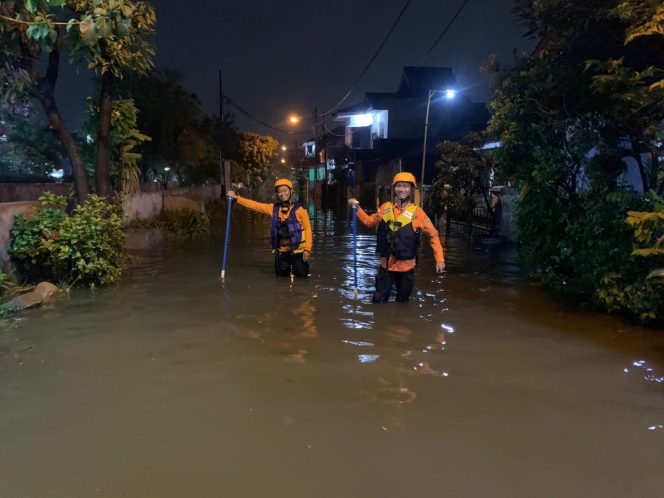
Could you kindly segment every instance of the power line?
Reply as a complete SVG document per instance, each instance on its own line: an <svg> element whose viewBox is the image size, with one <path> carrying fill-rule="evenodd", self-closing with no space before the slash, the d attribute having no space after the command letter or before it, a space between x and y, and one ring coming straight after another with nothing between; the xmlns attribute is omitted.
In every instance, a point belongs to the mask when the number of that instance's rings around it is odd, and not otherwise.
<svg viewBox="0 0 664 498"><path fill-rule="evenodd" d="M401 10L377 49L369 60L344 96L331 108L325 112L320 114L319 117L323 118L332 112L348 99L352 92L373 64L389 39L409 6L413 0L406 0ZM222 97L230 104L247 117L252 120L261 125L284 134L293 135L304 134L309 132L295 132L276 127L269 124L256 117L241 106L225 95ZM436 40L423 57L423 60L427 58L436 47L440 41L451 28L470 0L463 0L460 6ZM327 133L332 133L330 129L326 129ZM315 126L321 123L314 123Z"/></svg>
<svg viewBox="0 0 664 498"><path fill-rule="evenodd" d="M350 95L356 86L366 73L378 56L386 43L392 34L396 26L397 26L408 7L411 4L412 0L407 0L403 6L400 12L390 28L388 32L373 55L365 66L348 91L344 96L337 104L327 111L321 114L321 116L325 116L329 114L341 105Z"/></svg>
<svg viewBox="0 0 664 498"><path fill-rule="evenodd" d="M260 119L256 117L244 108L235 102L229 97L226 95L222 95L224 100L233 106L241 113L250 119L263 126L268 128L285 134L292 135L297 135L306 133L310 132L295 132L291 130L287 130L271 125Z"/></svg>
<svg viewBox="0 0 664 498"><path fill-rule="evenodd" d="M424 61L431 53L435 48L440 41L449 30L452 26L467 4L469 0L464 0L457 11L436 40L426 53L423 58Z"/></svg>

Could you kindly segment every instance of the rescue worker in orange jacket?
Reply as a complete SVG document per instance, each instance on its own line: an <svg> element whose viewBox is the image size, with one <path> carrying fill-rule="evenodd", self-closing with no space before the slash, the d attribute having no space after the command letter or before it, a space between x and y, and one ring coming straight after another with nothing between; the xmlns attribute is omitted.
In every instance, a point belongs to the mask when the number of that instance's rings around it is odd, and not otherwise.
<svg viewBox="0 0 664 498"><path fill-rule="evenodd" d="M288 276L292 273L297 277L309 277L309 264L312 247L312 233L310 221L307 211L297 202L291 200L293 187L292 182L283 178L275 182L274 187L278 202L272 204L258 202L239 196L233 191L228 191L227 196L237 201L238 204L250 210L270 216L272 220L271 231L271 243L275 259L275 273L279 276Z"/></svg>
<svg viewBox="0 0 664 498"><path fill-rule="evenodd" d="M376 288L372 301L378 303L387 302L392 288L396 285L396 302L408 302L414 283L414 273L421 232L425 233L429 238L434 255L436 272L441 273L445 267L444 252L436 229L424 211L410 201L416 185L415 177L411 173L402 172L395 175L392 183L396 201L384 203L374 215L368 215L359 205L359 201L353 198L348 200L349 204L358 206L357 217L367 228L378 225L377 242L377 249L380 256L380 267L376 277Z"/></svg>

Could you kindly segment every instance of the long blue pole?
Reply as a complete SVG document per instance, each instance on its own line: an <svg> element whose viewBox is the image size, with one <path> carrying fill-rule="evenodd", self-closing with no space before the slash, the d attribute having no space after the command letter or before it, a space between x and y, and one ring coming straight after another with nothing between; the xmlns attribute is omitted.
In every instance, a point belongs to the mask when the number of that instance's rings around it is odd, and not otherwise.
<svg viewBox="0 0 664 498"><path fill-rule="evenodd" d="M224 280L225 276L226 265L227 259L229 238L230 234L231 214L232 205L233 199L228 196L227 214L225 234L224 249L222 266L221 273L221 279Z"/></svg>
<svg viewBox="0 0 664 498"><path fill-rule="evenodd" d="M352 221L353 243L353 254L354 276L354 291L356 297L359 293L358 283L357 264L357 206L353 204L352 209Z"/></svg>

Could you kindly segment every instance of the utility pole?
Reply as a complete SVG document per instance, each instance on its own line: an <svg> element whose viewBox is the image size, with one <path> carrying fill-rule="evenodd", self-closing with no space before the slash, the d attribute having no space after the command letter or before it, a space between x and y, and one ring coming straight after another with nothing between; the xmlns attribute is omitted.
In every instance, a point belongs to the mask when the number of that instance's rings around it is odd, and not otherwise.
<svg viewBox="0 0 664 498"><path fill-rule="evenodd" d="M314 150L314 206L315 210L317 206L317 198L318 168L319 154L317 142L317 132L316 128L317 124L317 108L315 106L313 116L313 128Z"/></svg>
<svg viewBox="0 0 664 498"><path fill-rule="evenodd" d="M327 154L326 141L327 131L325 121L325 114L322 118L323 129L323 133L322 138L323 142L322 151L323 151L324 169L325 175L323 185L323 201L325 209L327 208L329 202L328 193L329 195L328 186L329 177L328 166L328 159Z"/></svg>
<svg viewBox="0 0 664 498"><path fill-rule="evenodd" d="M227 183L224 165L223 154L224 132L223 98L222 83L222 72L219 68L218 75L219 97L219 159L221 194L221 200L225 197L227 191L231 187Z"/></svg>

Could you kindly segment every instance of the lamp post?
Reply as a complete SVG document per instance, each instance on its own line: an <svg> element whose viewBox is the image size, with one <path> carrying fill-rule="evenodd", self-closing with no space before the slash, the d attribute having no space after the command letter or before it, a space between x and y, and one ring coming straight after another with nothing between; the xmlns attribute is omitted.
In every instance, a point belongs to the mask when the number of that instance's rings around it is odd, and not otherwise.
<svg viewBox="0 0 664 498"><path fill-rule="evenodd" d="M166 166L163 168L164 172L164 189L165 191L168 187L168 183L170 175L169 173L171 168L168 166Z"/></svg>
<svg viewBox="0 0 664 498"><path fill-rule="evenodd" d="M455 98L457 92L453 89L446 89L444 90L429 90L428 94L425 119L422 159L420 186L420 208L423 204L423 189L425 173L426 161L427 138L429 125L429 115L432 96L438 93L444 93L447 100L451 100Z"/></svg>

